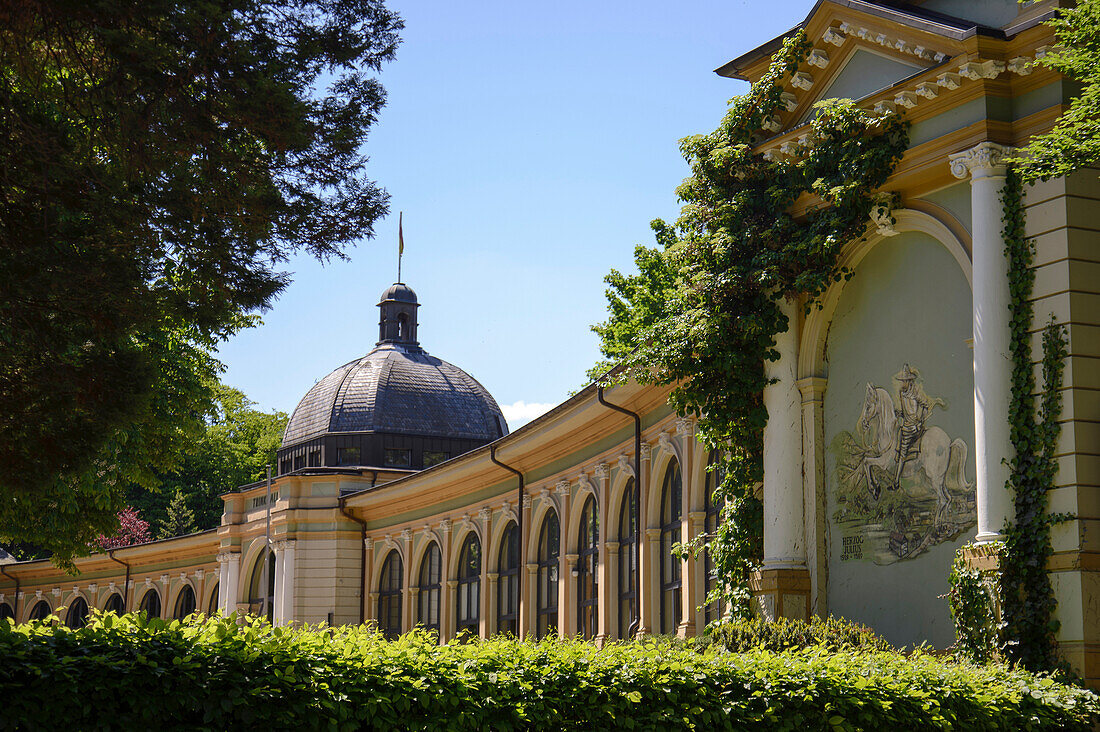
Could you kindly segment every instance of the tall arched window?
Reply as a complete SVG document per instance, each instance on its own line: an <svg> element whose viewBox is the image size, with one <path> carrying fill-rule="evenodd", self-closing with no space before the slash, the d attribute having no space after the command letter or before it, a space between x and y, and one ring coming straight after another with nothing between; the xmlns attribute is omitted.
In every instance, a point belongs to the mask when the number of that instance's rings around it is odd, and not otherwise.
<svg viewBox="0 0 1100 732"><path fill-rule="evenodd" d="M457 630L460 634L464 631L474 636L479 635L480 607L480 599L481 547L479 538L471 531L463 544L459 560L457 594Z"/></svg>
<svg viewBox="0 0 1100 732"><path fill-rule="evenodd" d="M543 638L558 626L558 589L560 526L556 512L550 508L542 525L538 548L536 637Z"/></svg>
<svg viewBox="0 0 1100 732"><path fill-rule="evenodd" d="M111 595L104 607L104 612L113 612L117 614L121 614L124 613L124 603L122 595L116 592Z"/></svg>
<svg viewBox="0 0 1100 732"><path fill-rule="evenodd" d="M66 616L66 625L71 628L83 628L87 623L89 612L89 608L85 599L81 597L77 597L72 600L69 606Z"/></svg>
<svg viewBox="0 0 1100 732"><path fill-rule="evenodd" d="M276 562L274 553L265 548L255 563L252 571L249 588L249 612L255 615L266 617L270 621L273 617L273 610Z"/></svg>
<svg viewBox="0 0 1100 732"><path fill-rule="evenodd" d="M672 546L682 541L681 520L682 494L682 482L680 468L676 461L672 460L666 471L662 487L661 502L660 555L661 596L660 613L661 633L668 634L676 633L681 617L681 559L672 555Z"/></svg>
<svg viewBox="0 0 1100 732"><path fill-rule="evenodd" d="M589 495L582 512L578 548L578 590L577 594L578 608L578 634L584 638L594 638L598 630L598 551L599 531L597 509L594 497Z"/></svg>
<svg viewBox="0 0 1100 732"><path fill-rule="evenodd" d="M622 500L619 516L619 565L618 569L619 583L618 636L625 639L636 614L636 576L637 572L635 548L636 541L637 513L635 500L634 479L629 478Z"/></svg>
<svg viewBox="0 0 1100 732"><path fill-rule="evenodd" d="M379 587L377 620L379 629L387 639L393 639L401 635L401 618L403 579L403 571L401 558L397 550L393 549L386 558L382 567Z"/></svg>
<svg viewBox="0 0 1100 732"><path fill-rule="evenodd" d="M208 615L214 616L218 612L219 606L219 601L220 583L215 584L210 596L208 611Z"/></svg>
<svg viewBox="0 0 1100 732"><path fill-rule="evenodd" d="M44 621L51 613L51 608L46 600L40 600L33 607L28 620L35 621L33 620Z"/></svg>
<svg viewBox="0 0 1100 732"><path fill-rule="evenodd" d="M139 605L139 612L144 611L148 618L157 618L161 617L161 601L158 592L154 589L149 589L143 597Z"/></svg>
<svg viewBox="0 0 1100 732"><path fill-rule="evenodd" d="M724 478L724 471L717 466L719 455L717 451L712 451L708 459L708 466L713 466L707 472L704 497L705 505L705 532L712 541L718 529L723 503L719 501L715 501L714 492L721 484ZM703 556L705 591L708 595L716 586L716 573L709 549L704 551ZM705 621L709 623L720 617L724 612L724 603L709 603L704 606Z"/></svg>
<svg viewBox="0 0 1100 732"><path fill-rule="evenodd" d="M519 576L519 538L516 523L510 523L502 535L498 565L498 613L497 632L518 636Z"/></svg>
<svg viewBox="0 0 1100 732"><path fill-rule="evenodd" d="M182 619L194 613L196 609L196 598L193 590L190 585L184 585L177 597L173 614L174 619Z"/></svg>
<svg viewBox="0 0 1100 732"><path fill-rule="evenodd" d="M442 568L441 551L438 544L433 541L429 546L421 562L418 578L417 609L417 623L426 629L440 632L440 607L442 580Z"/></svg>
<svg viewBox="0 0 1100 732"><path fill-rule="evenodd" d="M15 614L12 605L6 602L0 602L0 620L9 619L14 620Z"/></svg>

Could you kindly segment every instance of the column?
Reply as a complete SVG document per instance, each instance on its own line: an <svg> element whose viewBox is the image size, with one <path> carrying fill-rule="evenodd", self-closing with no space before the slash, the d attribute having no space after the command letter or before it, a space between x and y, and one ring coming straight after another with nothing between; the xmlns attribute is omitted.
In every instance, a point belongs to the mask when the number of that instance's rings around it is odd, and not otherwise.
<svg viewBox="0 0 1100 732"><path fill-rule="evenodd" d="M237 601L240 569L240 552L222 552L217 555L220 566L221 577L219 588L219 608L224 615L229 615L237 610ZM123 591L128 593L128 587ZM127 605L128 610L131 605Z"/></svg>
<svg viewBox="0 0 1100 732"><path fill-rule="evenodd" d="M601 644L611 637L613 632L611 618L617 597L617 591L614 581L612 559L617 553L617 542L613 551L607 538L618 517L611 518L609 477L610 469L607 464L601 463L596 466L595 473L597 485L597 507L599 524L597 593L597 629L596 642Z"/></svg>
<svg viewBox="0 0 1100 732"><path fill-rule="evenodd" d="M401 532L400 537L404 545L403 568L404 577L403 582L404 593L402 605L402 631L406 632L412 629L416 621L415 594L412 587L412 581L415 576L412 566L412 533L410 529L405 529Z"/></svg>
<svg viewBox="0 0 1100 732"><path fill-rule="evenodd" d="M442 565L441 574L440 620L440 642L447 642L454 637L455 627L455 619L454 614L457 580L450 577L451 538L453 525L451 519L444 519L439 527L442 540L441 551L441 561Z"/></svg>
<svg viewBox="0 0 1100 732"><path fill-rule="evenodd" d="M537 587L536 589L538 566L538 562L527 562L526 567L526 575L523 587L523 600L521 604L520 624L522 637L534 636L537 630L537 622L536 618L537 608Z"/></svg>
<svg viewBox="0 0 1100 732"><path fill-rule="evenodd" d="M764 388L763 399L768 415L763 438L764 561L761 569L753 573L750 582L758 611L766 618L787 617L806 619L809 591L804 513L801 393L796 384L800 326L799 303L783 298L776 303L788 321L787 329L775 337L778 360L765 362L765 374L771 382Z"/></svg>
<svg viewBox="0 0 1100 732"><path fill-rule="evenodd" d="M271 541L271 551L275 557L274 578L274 588L272 602L272 625L278 625L284 616L283 601L283 583L284 585L283 573L284 565L282 559L282 542Z"/></svg>
<svg viewBox="0 0 1100 732"><path fill-rule="evenodd" d="M373 580L374 552L374 539L370 537L363 538L365 552L363 561L365 562L365 577L364 596L359 599L364 604L363 613L364 622L375 617L377 606L377 593L371 592L371 588L376 586Z"/></svg>
<svg viewBox="0 0 1100 732"><path fill-rule="evenodd" d="M689 635L697 635L707 626L703 606L706 598L705 565L701 554L698 558L692 557L689 566L691 571L683 576L683 583L685 587L691 585L691 593L685 592L683 602L683 612L686 618L691 618L693 622ZM697 537L705 533L705 525L706 511L697 509L689 514L690 538Z"/></svg>
<svg viewBox="0 0 1100 732"><path fill-rule="evenodd" d="M489 572L483 574L487 586L482 594L487 600L481 605L481 621L480 626L482 636L486 638L498 632L497 621L497 604L491 600L498 597L499 573L495 572ZM485 558L483 554L483 563Z"/></svg>
<svg viewBox="0 0 1100 732"><path fill-rule="evenodd" d="M276 596L275 619L277 624L284 625L292 625L296 617L295 606L295 558L296 540L285 540L276 543L277 561Z"/></svg>
<svg viewBox="0 0 1100 732"><path fill-rule="evenodd" d="M764 503L764 569L805 567L806 551L803 529L801 402L800 394L795 382L798 356L798 320L797 304L784 298L777 303L788 320L788 330L776 335L776 349L780 355L778 361L765 361L765 374L771 382L764 389L763 400L769 416L763 436Z"/></svg>
<svg viewBox="0 0 1100 732"><path fill-rule="evenodd" d="M534 631L532 608L534 604L534 585L535 577L532 566L537 570L537 563L533 564L529 561L528 537L531 533L531 498L525 492L522 497L522 505L520 505L522 530L519 537L520 559L520 570L517 578L520 582L520 591L518 597L517 619L518 633L519 638L525 638Z"/></svg>
<svg viewBox="0 0 1100 732"><path fill-rule="evenodd" d="M694 485L696 478L694 455L694 423L689 419L676 419L676 435L681 441L683 459L681 467L682 482L681 529L682 540L688 545L701 531L702 523L697 521L698 513L695 509L703 507L693 505L693 500L697 493ZM680 637L691 637L697 634L696 613L700 596L698 592L698 567L703 565L690 553L681 565L681 619L677 632Z"/></svg>
<svg viewBox="0 0 1100 732"><path fill-rule="evenodd" d="M949 156L952 174L961 179L970 177L972 206L972 299L977 532L977 542L987 542L1003 539L1002 529L1014 516L1013 498L1006 486L1009 472L1006 461L1013 456L1007 413L1011 392L1010 324L1008 278L1008 262L1004 252L1001 196L1007 171L1002 162L1010 148L991 142L983 142L969 150Z"/></svg>
<svg viewBox="0 0 1100 732"><path fill-rule="evenodd" d="M825 455L823 401L828 379L818 377L807 377L799 380L798 384L802 397L803 441L803 481L805 533L807 548L807 566L809 573L809 590L807 614L823 612L826 606L826 593L825 578L827 574L825 481L824 462Z"/></svg>
<svg viewBox="0 0 1100 732"><path fill-rule="evenodd" d="M559 553L558 610L558 632L560 637L568 637L575 634L576 621L575 592L576 579L573 575L573 570L576 566L578 555L570 552L572 540L569 531L571 517L569 512L571 487L567 480L556 483L555 491L559 498L559 526L560 530Z"/></svg>
<svg viewBox="0 0 1100 732"><path fill-rule="evenodd" d="M488 568L491 545L491 523L492 509L485 507L479 510L478 517L481 523L482 539L480 566L479 599L479 635L483 638L490 636L492 625L490 621L491 616L490 607L491 598L495 596L491 590Z"/></svg>
<svg viewBox="0 0 1100 732"><path fill-rule="evenodd" d="M655 626L654 618L659 625L659 615L654 615L659 605L654 604L655 592L659 593L660 579L658 575L660 566L657 556L659 537L660 532L659 527L650 528L651 457L653 448L647 443L643 442L641 446L640 475L636 477L639 489L638 514L639 538L640 544L638 548L638 595L635 600L638 604L639 622L638 635L650 634ZM659 515L652 520L660 521Z"/></svg>

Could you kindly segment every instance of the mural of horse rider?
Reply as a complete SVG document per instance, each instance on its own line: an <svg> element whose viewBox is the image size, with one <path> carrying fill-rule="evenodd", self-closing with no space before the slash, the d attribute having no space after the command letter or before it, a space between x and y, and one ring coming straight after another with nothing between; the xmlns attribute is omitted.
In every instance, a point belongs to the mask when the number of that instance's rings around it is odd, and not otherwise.
<svg viewBox="0 0 1100 732"><path fill-rule="evenodd" d="M917 458L920 440L926 429L925 424L935 406L945 407L946 403L940 398L931 399L925 394L918 380L920 373L906 363L901 371L892 378L900 383L898 394L900 409L896 410L896 415L900 423L895 475L891 488L896 490L900 485L903 469L908 462Z"/></svg>

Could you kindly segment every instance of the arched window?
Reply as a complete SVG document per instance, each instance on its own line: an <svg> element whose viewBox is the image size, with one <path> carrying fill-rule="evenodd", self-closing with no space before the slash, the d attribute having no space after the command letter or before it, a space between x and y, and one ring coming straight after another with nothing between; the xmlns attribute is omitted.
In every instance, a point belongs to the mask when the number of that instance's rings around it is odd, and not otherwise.
<svg viewBox="0 0 1100 732"><path fill-rule="evenodd" d="M143 597L139 605L139 612L142 611L146 612L148 618L159 618L161 615L161 601L158 592L154 589L149 589Z"/></svg>
<svg viewBox="0 0 1100 732"><path fill-rule="evenodd" d="M715 466L707 471L704 496L705 506L705 532L712 540L717 531L724 502L715 501L714 492L722 483L725 473L717 464L719 456L718 451L712 451L708 459L708 466ZM716 586L716 571L709 550L704 550L703 555L705 591L708 595ZM721 617L725 609L723 603L709 603L704 606L704 613L705 621L709 623Z"/></svg>
<svg viewBox="0 0 1100 732"><path fill-rule="evenodd" d="M457 633L464 631L474 636L479 635L480 607L480 598L481 548L479 538L471 531L464 542L460 555L458 570L457 601Z"/></svg>
<svg viewBox="0 0 1100 732"><path fill-rule="evenodd" d="M122 614L125 612L123 599L122 595L116 592L111 595L104 607L104 612L113 612L117 614Z"/></svg>
<svg viewBox="0 0 1100 732"><path fill-rule="evenodd" d="M196 598L193 590L190 585L184 585L177 597L173 614L174 619L182 619L194 613L196 609Z"/></svg>
<svg viewBox="0 0 1100 732"><path fill-rule="evenodd" d="M421 562L418 578L417 611L417 623L427 629L439 632L440 628L440 607L442 580L442 568L441 551L438 544L433 541L429 546Z"/></svg>
<svg viewBox="0 0 1100 732"><path fill-rule="evenodd" d="M668 634L676 633L681 619L681 559L672 555L672 546L682 541L681 520L682 494L682 482L679 464L673 459L666 471L662 487L661 502L660 555L661 596L660 613L661 633Z"/></svg>
<svg viewBox="0 0 1100 732"><path fill-rule="evenodd" d="M69 606L66 616L66 625L71 628L83 628L87 623L89 612L89 608L85 599L81 597L77 597L72 600Z"/></svg>
<svg viewBox="0 0 1100 732"><path fill-rule="evenodd" d="M208 615L212 616L218 613L219 607L219 601L220 583L216 583L211 593L209 602Z"/></svg>
<svg viewBox="0 0 1100 732"><path fill-rule="evenodd" d="M497 632L502 633L509 633L514 636L518 636L519 575L520 569L519 546L519 535L515 522L508 525L502 536L498 566L499 577L498 586L498 615Z"/></svg>
<svg viewBox="0 0 1100 732"><path fill-rule="evenodd" d="M582 512L578 548L578 590L577 594L578 608L578 634L584 638L594 638L598 630L598 540L599 530L596 503L594 497L589 495Z"/></svg>
<svg viewBox="0 0 1100 732"><path fill-rule="evenodd" d="M40 600L33 607L28 620L34 621L36 620L43 621L52 613L48 602L44 600Z"/></svg>
<svg viewBox="0 0 1100 732"><path fill-rule="evenodd" d="M400 313L397 318L398 328L397 336L399 340L407 340L409 337L409 327L408 316L404 313Z"/></svg>
<svg viewBox="0 0 1100 732"><path fill-rule="evenodd" d="M618 633L619 637L625 639L636 616L636 576L637 572L635 548L636 542L637 515L634 478L630 478L624 492L619 515L619 603L618 618L619 624Z"/></svg>
<svg viewBox="0 0 1100 732"><path fill-rule="evenodd" d="M555 630L558 624L558 590L560 525L556 512L551 508L542 524L538 548L536 637L541 638Z"/></svg>
<svg viewBox="0 0 1100 732"><path fill-rule="evenodd" d="M402 563L399 553L395 549L390 551L382 567L378 597L378 608L377 619L379 629L387 639L393 639L401 635L401 619L403 576Z"/></svg>
<svg viewBox="0 0 1100 732"><path fill-rule="evenodd" d="M8 602L0 602L0 620L9 619L14 620L15 615L13 607Z"/></svg>
<svg viewBox="0 0 1100 732"><path fill-rule="evenodd" d="M251 575L249 586L249 613L264 617L271 621L273 617L273 610L276 560L274 554L270 549L265 547L255 562Z"/></svg>

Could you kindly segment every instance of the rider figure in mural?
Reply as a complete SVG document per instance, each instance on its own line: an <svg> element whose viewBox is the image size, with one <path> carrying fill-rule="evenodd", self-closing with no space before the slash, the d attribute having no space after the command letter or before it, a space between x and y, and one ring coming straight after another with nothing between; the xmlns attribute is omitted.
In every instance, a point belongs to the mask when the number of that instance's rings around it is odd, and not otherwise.
<svg viewBox="0 0 1100 732"><path fill-rule="evenodd" d="M926 395L918 382L919 371L905 364L902 370L892 378L900 383L898 394L900 406L895 412L900 424L896 461L896 470L892 488L897 489L900 485L900 480L904 466L918 456L920 440L926 429L925 424L935 406L945 407L945 402L940 398L931 399Z"/></svg>

